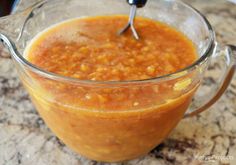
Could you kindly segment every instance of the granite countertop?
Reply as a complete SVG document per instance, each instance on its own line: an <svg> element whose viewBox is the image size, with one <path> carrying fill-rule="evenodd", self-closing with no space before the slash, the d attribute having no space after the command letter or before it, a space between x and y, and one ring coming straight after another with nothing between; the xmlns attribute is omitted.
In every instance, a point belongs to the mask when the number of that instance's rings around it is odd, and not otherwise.
<svg viewBox="0 0 236 165"><path fill-rule="evenodd" d="M17 76L16 71L11 60L8 56L6 51L2 49L2 44L0 47L0 165L96 165L103 165L100 163L89 160L73 152L57 139L51 131L47 127L37 113L29 98L27 93L22 86ZM220 164L225 165L236 165L236 75L231 86L217 103L207 111L195 117L182 120L165 141L146 156L141 158L120 164L125 165L180 165L185 164L190 165L211 164L216 165ZM185 0L206 15L216 31L217 39L220 43L225 44L227 43L236 44L236 5L232 3L222 0ZM24 8L37 0L21 0L18 6L18 10ZM208 74L205 79L209 88L215 82L210 75L220 76L216 74Z"/></svg>

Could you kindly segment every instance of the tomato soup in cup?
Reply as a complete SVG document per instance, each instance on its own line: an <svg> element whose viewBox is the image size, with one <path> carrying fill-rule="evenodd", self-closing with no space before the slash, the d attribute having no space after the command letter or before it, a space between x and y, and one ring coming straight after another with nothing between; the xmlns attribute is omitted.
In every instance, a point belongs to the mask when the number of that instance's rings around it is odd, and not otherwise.
<svg viewBox="0 0 236 165"><path fill-rule="evenodd" d="M158 0L149 0L145 7L138 10L138 15L135 20L134 25L139 35L139 40L135 40L130 30L118 36L119 31L127 24L129 7L126 2L119 0L59 0L46 0L38 3L21 12L0 19L0 41L9 48L12 58L16 66L20 78L28 92L38 112L47 125L61 141L76 152L90 159L106 162L116 162L133 159L148 153L165 139L183 117L196 115L205 110L215 102L223 94L234 74L235 68L235 47L229 45L222 48L217 47L213 30L206 18L193 8L180 1ZM206 98L195 111L186 112L190 106L192 99L200 85L211 59L215 59L217 65L221 67L224 72L219 82L210 95L202 96ZM12 21L17 18L22 18L22 20ZM202 99L194 99L195 102Z"/></svg>
<svg viewBox="0 0 236 165"><path fill-rule="evenodd" d="M118 161L130 159L146 154L163 140L182 117L187 108L196 89L198 84L197 82L192 82L191 75L185 76L183 80L176 80L164 83L156 84L149 83L144 86L102 87L95 89L90 89L87 87L78 87L60 83L53 83L39 77L32 75L34 81L38 84L39 88L34 88L29 84L25 83L26 87L30 92L32 99L36 106L40 114L52 131L66 144L79 153L92 159L104 161ZM116 32L124 26L128 19L126 16L102 16L98 17L92 17L75 19L60 23L47 29L35 37L27 48L24 54L27 60L38 67L48 71L68 77L92 81L128 81L143 80L173 73L193 64L197 58L197 51L192 42L184 35L168 25L145 18L140 17L136 19L136 27L140 34L141 39L137 40L133 38L131 32L127 32L125 35L117 36ZM163 98L169 98L167 101Z"/></svg>

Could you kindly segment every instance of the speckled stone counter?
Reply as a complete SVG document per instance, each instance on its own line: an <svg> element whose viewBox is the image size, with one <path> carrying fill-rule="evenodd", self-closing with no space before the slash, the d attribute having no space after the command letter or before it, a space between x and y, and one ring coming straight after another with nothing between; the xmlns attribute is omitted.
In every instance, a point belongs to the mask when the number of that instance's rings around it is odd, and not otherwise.
<svg viewBox="0 0 236 165"><path fill-rule="evenodd" d="M22 86L17 76L16 71L11 60L8 56L7 52L3 50L1 44L0 49L0 165L97 165L104 165L101 163L89 160L73 152L62 143L55 136L47 127L37 113L29 98L27 93ZM219 101L207 111L195 117L182 120L165 141L146 156L138 159L122 163L120 165L193 165L207 164L216 165L220 164L225 165L236 165L236 76L230 87ZM232 3L221 0L185 0L206 15L216 31L217 39L220 43L225 44L227 43L236 44L236 5ZM213 72L206 75L206 85L209 87L215 83L214 79L210 76L220 76ZM34 0L23 0L19 3L18 10L22 9L36 1Z"/></svg>

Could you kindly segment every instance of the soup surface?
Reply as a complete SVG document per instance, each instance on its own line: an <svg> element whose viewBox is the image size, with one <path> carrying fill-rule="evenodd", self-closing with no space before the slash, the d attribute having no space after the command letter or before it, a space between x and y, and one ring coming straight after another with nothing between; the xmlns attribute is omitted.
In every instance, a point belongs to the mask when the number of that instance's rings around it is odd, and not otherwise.
<svg viewBox="0 0 236 165"><path fill-rule="evenodd" d="M162 142L181 119L190 104L192 97L198 85L197 75L193 72L176 79L160 82L128 84L124 85L103 85L75 83L47 78L29 71L30 78L22 76L23 83L28 90L32 100L43 119L55 134L67 145L79 153L95 160L112 162L132 159L145 154ZM144 18L137 18L135 25L141 39L137 41L132 36L130 31L118 37L117 32L124 27L128 20L127 16L101 16L69 20L49 28L34 38L25 51L24 56L33 64L45 70L65 76L76 78L81 80L104 81L137 80L152 78L175 72L192 64L198 57L193 43L181 33L165 24Z"/></svg>
<svg viewBox="0 0 236 165"><path fill-rule="evenodd" d="M102 16L80 19L76 19L65 22L46 30L38 36L30 46L26 53L27 59L32 63L45 70L65 76L86 80L106 81L127 80L135 80L146 79L172 73L184 68L192 64L196 60L197 56L195 48L192 42L180 32L162 23L153 21L149 19L141 18L136 18L136 27L141 38L140 40L135 40L132 36L131 32L127 32L125 35L117 36L118 30L122 28L127 22L127 17L123 16Z"/></svg>

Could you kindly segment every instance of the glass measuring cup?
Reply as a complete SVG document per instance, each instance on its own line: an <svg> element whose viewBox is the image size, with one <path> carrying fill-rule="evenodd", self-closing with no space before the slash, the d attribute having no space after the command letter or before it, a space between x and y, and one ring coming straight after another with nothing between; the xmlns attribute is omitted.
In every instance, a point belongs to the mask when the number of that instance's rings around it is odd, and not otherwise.
<svg viewBox="0 0 236 165"><path fill-rule="evenodd" d="M173 1L150 0L146 7L139 10L139 15L162 21L173 26L188 36L194 42L197 47L199 58L194 64L176 73L146 80L115 82L98 82L84 81L65 77L47 72L31 64L23 57L23 53L27 45L34 37L38 33L52 25L68 19L80 17L89 16L120 14L128 14L128 7L125 2L114 0L108 2L104 0L97 1L93 0L81 1L83 0L65 0L59 1L54 0L50 1L42 1L35 5L19 13L6 17L1 18L0 23L0 36L1 40L10 50L12 58L15 63L20 77L38 111L51 130L67 145L74 150L83 155L92 159L111 162L132 159L145 154L165 139L169 133L183 117L192 116L197 114L205 110L217 100L228 86L235 70L235 47L231 46L227 46L220 50L216 43L213 30L207 20L194 9L181 2ZM194 111L185 113L191 102L192 97L200 84L210 60L216 60L225 70L222 79L212 94L205 103ZM90 101L91 94L96 96L94 100ZM112 7L116 5L116 10ZM106 2L106 6L102 5Z"/></svg>

